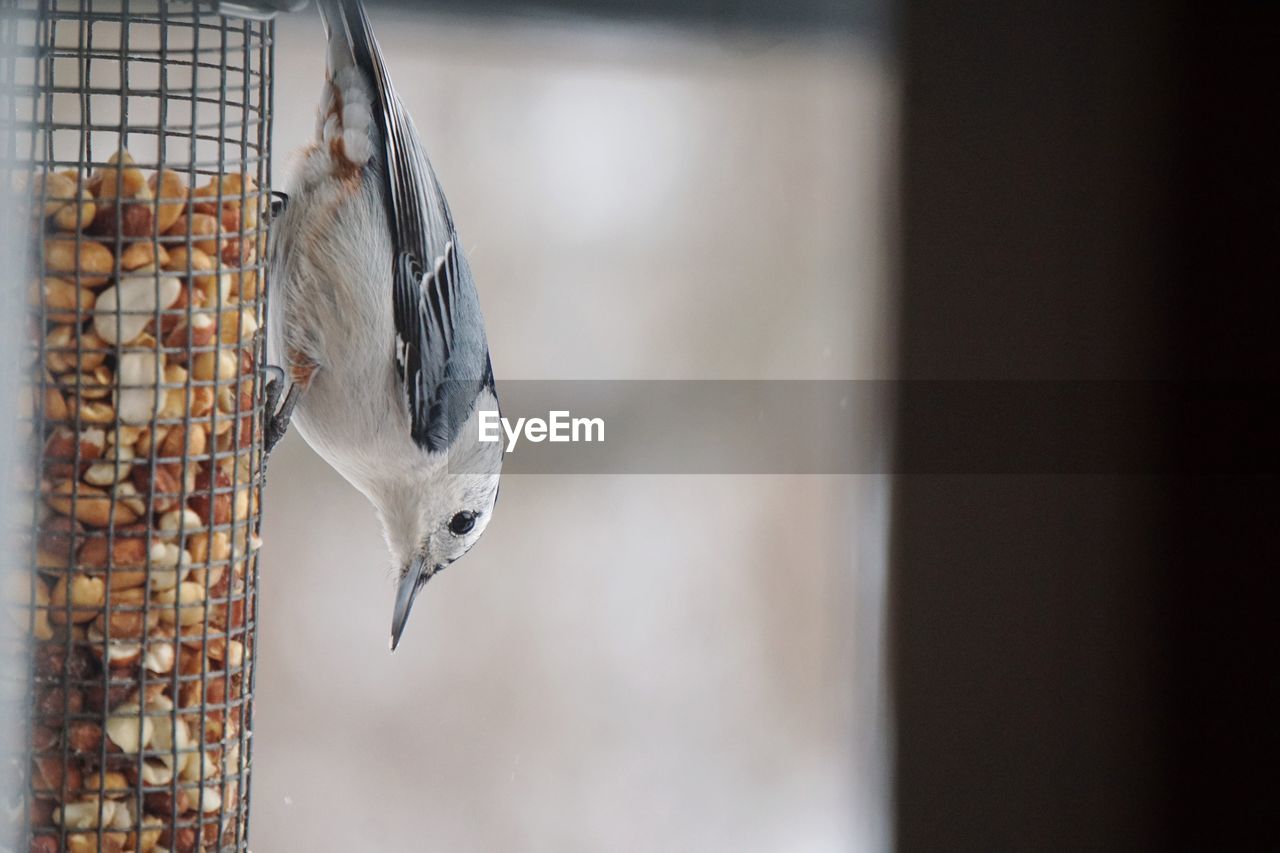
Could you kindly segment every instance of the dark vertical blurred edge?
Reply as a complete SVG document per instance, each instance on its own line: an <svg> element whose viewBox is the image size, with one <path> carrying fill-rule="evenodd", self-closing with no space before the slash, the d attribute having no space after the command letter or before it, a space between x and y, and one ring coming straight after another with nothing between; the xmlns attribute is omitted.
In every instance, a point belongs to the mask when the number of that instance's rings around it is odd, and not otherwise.
<svg viewBox="0 0 1280 853"><path fill-rule="evenodd" d="M1275 397L1280 239L1276 62L1280 46L1272 3L1118 2L1082 5L1033 0L954 4L907 0L895 14L902 81L900 371L904 378L1170 378L1208 383L1171 400L1143 439L1176 470L1195 470L1213 447L1240 445L1259 456L1259 473L1149 477L899 477L895 488L891 609L896 729L895 831L902 851L1261 849L1274 840L1280 794L1275 767L1280 645L1271 576L1280 565L1280 509L1274 463L1276 440L1228 413ZM900 421L896 438L899 471L946 445L945 424ZM1224 407L1205 405L1220 391Z"/></svg>
<svg viewBox="0 0 1280 853"><path fill-rule="evenodd" d="M1169 821L1178 844L1235 849L1273 845L1280 834L1280 713L1280 635L1274 577L1280 567L1280 479L1274 476L1193 478L1178 482L1169 525L1174 540L1171 655L1175 667L1167 701L1172 712L1168 767L1173 785ZM1179 368L1184 375L1204 380L1241 379L1254 383L1275 404L1280 362L1280 14L1274 3L1188 4L1181 18L1184 62L1178 68L1180 148L1185 181L1178 196L1177 259L1181 261L1172 323L1177 331ZM1212 419L1212 412L1183 409L1174 419L1176 451L1196 455L1203 444L1262 441L1269 456L1280 446L1280 434L1251 435L1250 425Z"/></svg>

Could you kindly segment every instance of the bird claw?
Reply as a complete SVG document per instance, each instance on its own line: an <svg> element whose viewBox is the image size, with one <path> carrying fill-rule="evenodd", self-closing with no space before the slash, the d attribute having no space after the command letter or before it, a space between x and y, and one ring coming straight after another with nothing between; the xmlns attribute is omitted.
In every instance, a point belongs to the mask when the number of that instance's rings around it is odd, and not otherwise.
<svg viewBox="0 0 1280 853"><path fill-rule="evenodd" d="M279 216L284 210L288 204L289 200L288 194L280 191L272 191L272 200L270 205L271 213L273 219Z"/></svg>
<svg viewBox="0 0 1280 853"><path fill-rule="evenodd" d="M298 383L292 383L286 395L283 390L285 379L285 373L280 367L268 365L263 369L272 375L265 388L265 404L267 415L264 427L264 453L268 455L287 432L290 424L292 413L302 389ZM281 403L282 394L284 398Z"/></svg>

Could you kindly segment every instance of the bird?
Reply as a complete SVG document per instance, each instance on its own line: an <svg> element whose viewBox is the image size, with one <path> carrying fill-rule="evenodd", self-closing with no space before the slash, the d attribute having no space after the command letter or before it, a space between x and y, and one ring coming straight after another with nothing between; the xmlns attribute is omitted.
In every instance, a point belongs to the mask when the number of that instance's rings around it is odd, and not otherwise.
<svg viewBox="0 0 1280 853"><path fill-rule="evenodd" d="M396 651L417 594L432 577L467 553L487 529L497 500L503 452L501 443L479 441L478 412L499 410L491 359L475 283L446 198L407 110L394 89L385 60L360 0L319 0L327 42L327 66L314 139L302 152L287 194L276 201L269 241L271 360L289 381L285 395L282 376L268 384L264 445L268 454L292 424L316 453L370 500L381 523L396 582L389 648Z"/></svg>

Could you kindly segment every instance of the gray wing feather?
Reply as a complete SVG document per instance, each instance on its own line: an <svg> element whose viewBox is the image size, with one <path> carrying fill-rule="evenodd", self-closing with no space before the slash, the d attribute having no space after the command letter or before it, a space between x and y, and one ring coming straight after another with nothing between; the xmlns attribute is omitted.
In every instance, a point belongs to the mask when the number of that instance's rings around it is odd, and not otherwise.
<svg viewBox="0 0 1280 853"><path fill-rule="evenodd" d="M376 111L382 144L377 162L384 182L393 241L392 292L397 367L404 384L412 437L419 446L436 453L447 449L469 416L481 386L494 387L488 350L474 284L459 245L450 210L409 116L395 92L359 0L325 0L320 5L329 27L341 26L354 63L371 81L378 100Z"/></svg>

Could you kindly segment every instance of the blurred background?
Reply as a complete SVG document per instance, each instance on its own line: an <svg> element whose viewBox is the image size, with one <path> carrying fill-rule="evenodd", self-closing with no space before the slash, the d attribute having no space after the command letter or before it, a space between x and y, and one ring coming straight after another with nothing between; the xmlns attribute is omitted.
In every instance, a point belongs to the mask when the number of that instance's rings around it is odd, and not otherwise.
<svg viewBox="0 0 1280 853"><path fill-rule="evenodd" d="M1273 25L1261 4L1123 1L1090 8L1041 0L882 4L569 0L484 2L372 8L393 73L447 188L479 281L499 379L923 379L954 390L958 408L897 406L895 423L865 437L893 477L508 476L494 523L472 554L425 590L397 655L384 651L392 596L386 557L371 509L293 436L274 455L266 504L252 830L255 850L529 850L974 851L1263 849L1275 832L1278 655L1270 580L1280 560L1276 395L1280 210ZM1085 439L1107 466L1071 471L1057 458L1016 456L1037 422L1017 407L963 410L970 381L1083 382L1144 400L1141 418L1113 429L1086 406L1060 413L1045 444L1069 458ZM309 138L322 70L319 25L310 11L278 24L275 183L287 186L287 152Z"/></svg>
<svg viewBox="0 0 1280 853"><path fill-rule="evenodd" d="M398 653L386 653L393 585L379 526L368 504L293 434L274 453L265 503L261 638L255 721L253 845L262 850L846 851L884 849L888 843L887 731L882 674L887 478L770 476L508 476L489 532L468 557L424 590ZM887 240L895 88L873 8L816 2L782 12L772 4L482 4L481 9L369 7L393 77L445 186L478 282L499 383L523 379L855 379L888 377ZM291 150L310 142L323 74L323 35L312 11L280 18L275 71L275 186L287 189Z"/></svg>

